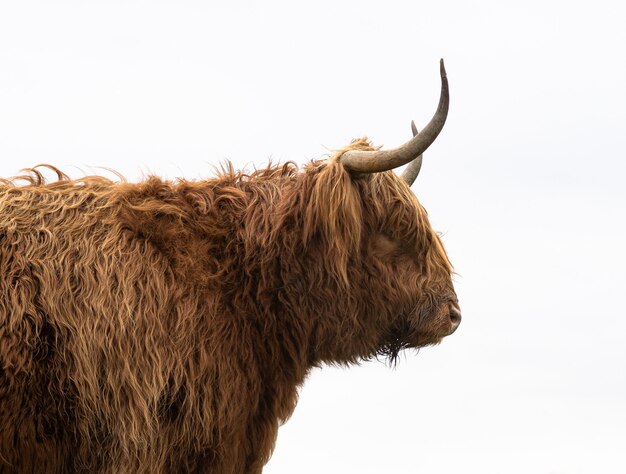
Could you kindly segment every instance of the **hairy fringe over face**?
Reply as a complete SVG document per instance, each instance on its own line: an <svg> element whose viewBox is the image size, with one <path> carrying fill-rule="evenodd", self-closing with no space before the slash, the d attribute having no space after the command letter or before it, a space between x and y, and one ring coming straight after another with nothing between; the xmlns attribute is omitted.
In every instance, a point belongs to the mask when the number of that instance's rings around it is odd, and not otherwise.
<svg viewBox="0 0 626 474"><path fill-rule="evenodd" d="M434 311L453 295L451 280L452 267L426 213L406 184L391 172L363 175L350 174L339 162L346 149L374 149L362 138L324 161L314 161L300 169L291 162L245 173L226 165L214 179L169 182L153 176L139 183L116 182L97 176L73 180L56 168L44 164L0 185L0 472L29 472L168 473L172 472L259 473L271 454L279 425L289 417L297 402L297 390L311 368L325 363L348 364L382 355L394 363L401 349L436 343ZM41 170L47 167L58 180L47 184Z"/></svg>

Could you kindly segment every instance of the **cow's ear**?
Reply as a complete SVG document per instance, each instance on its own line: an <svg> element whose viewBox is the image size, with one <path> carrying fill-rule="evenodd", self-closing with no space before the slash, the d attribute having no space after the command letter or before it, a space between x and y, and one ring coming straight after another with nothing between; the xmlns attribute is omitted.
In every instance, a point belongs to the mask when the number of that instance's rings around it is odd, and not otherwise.
<svg viewBox="0 0 626 474"><path fill-rule="evenodd" d="M358 189L349 173L339 161L330 161L317 175L306 206L303 237L305 246L314 239L322 239L321 245L326 251L327 263L333 274L340 282L348 285L347 265L349 258L359 251L362 231L362 204Z"/></svg>

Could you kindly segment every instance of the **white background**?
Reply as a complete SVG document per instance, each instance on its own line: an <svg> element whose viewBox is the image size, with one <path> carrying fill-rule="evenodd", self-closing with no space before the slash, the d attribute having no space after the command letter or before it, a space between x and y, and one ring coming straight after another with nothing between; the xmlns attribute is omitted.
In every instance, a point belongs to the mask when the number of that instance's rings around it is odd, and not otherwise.
<svg viewBox="0 0 626 474"><path fill-rule="evenodd" d="M282 429L266 473L626 473L626 313L624 309L626 244L626 59L625 11L618 1L540 1L282 2L102 1L28 1L0 2L0 176L14 176L21 168L45 162L57 165L74 177L102 172L97 166L114 168L133 181L153 172L167 177L208 178L220 162L231 159L237 167L265 165L270 160L306 162L363 135L389 147L409 139L411 118L422 128L434 112L439 94L438 59L445 57L451 88L451 110L446 128L426 155L423 169L414 189L443 238L459 276L455 279L464 317L460 330L438 347L407 354L395 371L376 361L348 369L326 368L313 372L302 390L298 409Z"/></svg>

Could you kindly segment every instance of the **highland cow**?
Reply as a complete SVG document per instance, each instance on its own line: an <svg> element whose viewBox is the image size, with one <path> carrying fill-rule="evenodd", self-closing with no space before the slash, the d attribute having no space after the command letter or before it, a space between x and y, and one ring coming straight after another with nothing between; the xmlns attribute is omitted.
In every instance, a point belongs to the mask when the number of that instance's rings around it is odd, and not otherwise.
<svg viewBox="0 0 626 474"><path fill-rule="evenodd" d="M452 268L437 234L431 228L426 213L410 190L424 152L442 129L448 110L448 85L442 63L442 90L438 111L424 130L398 149L386 151L373 148L365 138L356 141L324 161L314 161L300 169L293 164L273 166L247 174L226 167L214 180L168 182L153 176L136 184L91 177L73 181L57 170L59 181L46 183L37 167L21 178L28 183L5 179L0 185L0 473L143 473L259 473L271 454L278 429L295 407L298 389L310 369L328 362L346 364L383 355L394 360L402 349L435 344L455 330L461 318L451 279ZM389 170L408 163L403 177Z"/></svg>

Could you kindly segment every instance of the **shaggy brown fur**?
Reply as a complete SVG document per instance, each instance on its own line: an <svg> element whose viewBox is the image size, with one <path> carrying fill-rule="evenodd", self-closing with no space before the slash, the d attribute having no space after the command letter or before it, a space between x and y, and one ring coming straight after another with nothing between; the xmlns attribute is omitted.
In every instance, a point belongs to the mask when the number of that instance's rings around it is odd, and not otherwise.
<svg viewBox="0 0 626 474"><path fill-rule="evenodd" d="M31 170L23 187L6 180L0 186L0 472L204 473L259 473L272 452L279 424L289 417L296 404L297 389L311 368L326 362L345 364L383 354L395 359L400 349L436 343L449 332L449 306L456 304L449 261L422 208L406 184L391 172L353 177L338 161L341 152L326 162L313 162L300 171L291 163L245 174L226 169L217 179L168 182L152 176L139 184L114 183L98 176L72 181L59 172L59 181L46 184L37 169ZM348 148L370 146L363 139Z"/></svg>

